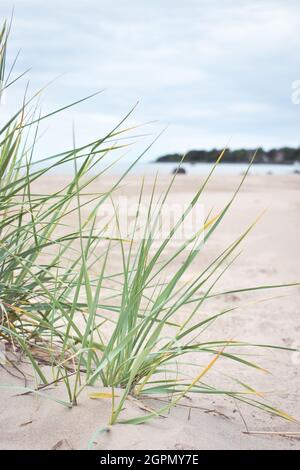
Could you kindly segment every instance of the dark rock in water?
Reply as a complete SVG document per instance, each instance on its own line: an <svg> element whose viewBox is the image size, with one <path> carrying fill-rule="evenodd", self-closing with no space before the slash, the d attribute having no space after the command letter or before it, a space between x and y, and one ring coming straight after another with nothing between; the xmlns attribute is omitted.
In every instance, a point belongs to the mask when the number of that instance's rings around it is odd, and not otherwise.
<svg viewBox="0 0 300 470"><path fill-rule="evenodd" d="M293 173L296 174L300 174L300 170L297 169L296 171L295 169Z"/></svg>
<svg viewBox="0 0 300 470"><path fill-rule="evenodd" d="M185 169L181 167L177 168L175 168L172 173L173 174L185 174L187 173Z"/></svg>

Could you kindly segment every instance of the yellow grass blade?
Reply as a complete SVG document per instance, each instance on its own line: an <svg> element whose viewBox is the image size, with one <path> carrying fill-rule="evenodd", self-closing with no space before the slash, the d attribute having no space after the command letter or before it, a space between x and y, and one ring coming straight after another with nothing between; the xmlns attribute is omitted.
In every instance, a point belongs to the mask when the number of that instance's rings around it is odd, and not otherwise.
<svg viewBox="0 0 300 470"><path fill-rule="evenodd" d="M114 397L118 397L118 395L113 394L115 393L105 392L92 392L94 393L90 393L89 396L90 399L109 399Z"/></svg>

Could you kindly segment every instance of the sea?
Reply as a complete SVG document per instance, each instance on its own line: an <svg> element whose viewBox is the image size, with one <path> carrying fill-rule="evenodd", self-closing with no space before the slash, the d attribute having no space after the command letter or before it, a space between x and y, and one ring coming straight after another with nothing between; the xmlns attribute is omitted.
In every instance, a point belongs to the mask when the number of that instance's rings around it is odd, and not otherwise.
<svg viewBox="0 0 300 470"><path fill-rule="evenodd" d="M300 164L292 164L288 165L284 164L253 164L249 171L249 175L288 175L300 173ZM135 164L129 173L139 175L152 175L157 174L165 175L172 174L178 167L177 163L170 163L144 162ZM215 170L215 175L243 175L248 169L248 164L220 163ZM212 163L195 163L197 164L183 163L180 167L184 169L187 175L207 175L212 168ZM126 168L120 161L119 163L110 170L111 173L122 173Z"/></svg>

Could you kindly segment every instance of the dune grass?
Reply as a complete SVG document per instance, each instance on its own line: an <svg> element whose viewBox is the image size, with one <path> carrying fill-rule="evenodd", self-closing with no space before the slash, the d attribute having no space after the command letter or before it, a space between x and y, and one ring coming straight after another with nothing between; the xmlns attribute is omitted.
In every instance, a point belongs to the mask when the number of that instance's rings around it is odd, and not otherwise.
<svg viewBox="0 0 300 470"><path fill-rule="evenodd" d="M233 203L247 175L242 178L231 199L219 214L208 214L202 226L175 248L170 249L174 237L191 212L197 207L215 169L222 158L222 154L193 198L166 235L157 242L156 234L159 229L160 215L166 205L176 174L172 179L169 186L159 198L154 184L146 218L140 223L140 209L144 201L143 182L138 197L139 203L132 230L113 237L107 235L105 222L99 216L102 204L114 200L114 195L131 169L132 164L108 191L96 193L90 191L91 184L111 167L115 151L127 145L126 139L131 129L124 126L129 114L108 134L81 147L74 147L57 155L45 156L37 167L34 154L40 122L83 100L43 115L36 104L41 90L29 98L25 97L18 110L0 131L0 340L14 349L22 352L30 361L37 377L35 392L40 393L51 383L62 381L66 389L66 406L75 406L83 389L90 385L112 387L112 398L116 387L123 389L123 395L116 406L113 398L110 425L122 421L120 415L127 396L171 396L169 403L159 409L126 422L141 423L167 411L188 393L226 395L287 419L288 415L266 403L252 387L233 379L234 387L223 390L206 381L206 375L216 362L225 358L243 366L260 370L259 366L240 353L241 348L271 348L271 345L248 344L226 338L217 338L213 341L201 340L203 331L208 327L212 328L217 319L234 311L238 307L226 308L202 319L201 309L212 297L233 293L278 288L283 286L258 286L215 293L216 284L238 256L240 245L253 227L253 223L188 283L182 280L220 224ZM74 173L59 190L37 193L34 188L52 170L58 171L67 163L73 163ZM0 35L0 75L4 91L14 83L5 73L6 55L9 26L5 22ZM194 378L186 376L183 361L186 357L203 358L206 363L199 371L198 360L192 359L198 371ZM120 262L119 272L110 273L110 252L118 249ZM118 213L115 209L111 223L118 228L120 223ZM44 371L45 362L52 367L51 379ZM184 312L184 321L178 322L178 312ZM109 336L103 334L103 328L109 329ZM71 217L78 224L68 224Z"/></svg>

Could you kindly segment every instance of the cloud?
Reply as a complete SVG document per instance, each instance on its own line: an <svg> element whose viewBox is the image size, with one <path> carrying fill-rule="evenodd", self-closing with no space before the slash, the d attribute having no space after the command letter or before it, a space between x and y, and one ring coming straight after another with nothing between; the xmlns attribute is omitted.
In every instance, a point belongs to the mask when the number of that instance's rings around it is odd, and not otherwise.
<svg viewBox="0 0 300 470"><path fill-rule="evenodd" d="M299 145L298 128L300 108L291 103L291 82L299 78L300 16L299 1L257 0L248 3L241 0L170 0L146 2L135 0L116 0L113 4L103 0L41 2L36 0L1 0L2 9L8 16L14 4L15 12L10 51L14 55L20 47L23 51L15 73L31 66L31 88L37 88L61 73L65 74L46 91L43 107L50 109L102 88L107 89L100 97L82 105L77 112L85 135L89 135L88 127L94 130L112 125L112 120L122 115L139 99L141 103L135 115L135 121L143 122L154 119L161 120L160 128L168 124L168 130L149 154L188 149L194 147L222 146L232 136L233 146L250 146ZM17 90L7 103L14 107L17 95L21 93L21 84L17 84ZM58 140L64 141L61 126L53 124ZM95 116L99 117L100 126L95 126ZM68 116L71 125L71 112Z"/></svg>

